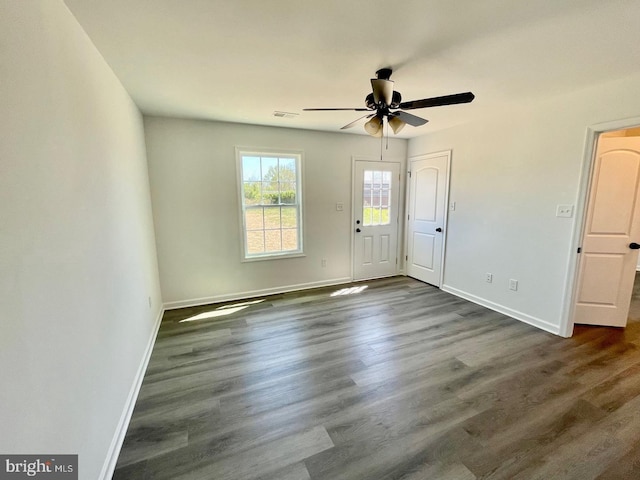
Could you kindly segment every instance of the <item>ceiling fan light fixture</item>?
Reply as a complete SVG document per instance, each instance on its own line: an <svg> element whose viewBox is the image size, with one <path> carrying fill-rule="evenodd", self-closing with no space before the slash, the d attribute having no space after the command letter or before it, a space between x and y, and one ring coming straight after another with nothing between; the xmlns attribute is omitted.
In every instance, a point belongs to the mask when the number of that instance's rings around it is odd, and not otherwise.
<svg viewBox="0 0 640 480"><path fill-rule="evenodd" d="M381 117L375 116L366 122L364 126L365 130L369 135L378 137L382 135L382 131L383 121Z"/></svg>
<svg viewBox="0 0 640 480"><path fill-rule="evenodd" d="M388 123L389 125L392 129L394 133L394 134L398 134L404 127L407 123L395 116L390 115L388 119Z"/></svg>

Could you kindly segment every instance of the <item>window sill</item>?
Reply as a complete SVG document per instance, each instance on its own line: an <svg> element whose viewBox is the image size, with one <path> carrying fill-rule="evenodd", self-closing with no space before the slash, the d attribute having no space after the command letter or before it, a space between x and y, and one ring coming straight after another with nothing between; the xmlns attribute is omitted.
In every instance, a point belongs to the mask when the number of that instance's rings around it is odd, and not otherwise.
<svg viewBox="0 0 640 480"><path fill-rule="evenodd" d="M266 255L247 257L242 259L242 263L261 261L276 260L294 258L307 257L303 252L294 252L296 253L284 254L264 254Z"/></svg>

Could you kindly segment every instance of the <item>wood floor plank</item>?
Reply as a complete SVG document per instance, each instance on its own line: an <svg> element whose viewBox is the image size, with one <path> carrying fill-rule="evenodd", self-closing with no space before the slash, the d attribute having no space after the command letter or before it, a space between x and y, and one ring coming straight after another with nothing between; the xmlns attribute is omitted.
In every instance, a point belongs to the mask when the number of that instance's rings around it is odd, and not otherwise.
<svg viewBox="0 0 640 480"><path fill-rule="evenodd" d="M562 339L404 276L353 284L366 289L355 295L331 296L347 285L167 311L163 320L113 478L132 480L218 479L231 480L472 479L639 478L640 424L640 286L636 285L627 329L576 326L573 338Z"/></svg>

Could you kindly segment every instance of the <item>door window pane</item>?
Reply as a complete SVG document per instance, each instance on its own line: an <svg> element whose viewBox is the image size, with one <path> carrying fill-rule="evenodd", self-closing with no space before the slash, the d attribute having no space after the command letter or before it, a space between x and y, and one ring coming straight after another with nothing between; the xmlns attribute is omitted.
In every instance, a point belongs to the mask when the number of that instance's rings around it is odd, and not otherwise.
<svg viewBox="0 0 640 480"><path fill-rule="evenodd" d="M363 210L362 214L364 226L371 226L386 225L390 224L389 212L391 207L390 203L391 193L391 171L365 170L364 172L363 193Z"/></svg>

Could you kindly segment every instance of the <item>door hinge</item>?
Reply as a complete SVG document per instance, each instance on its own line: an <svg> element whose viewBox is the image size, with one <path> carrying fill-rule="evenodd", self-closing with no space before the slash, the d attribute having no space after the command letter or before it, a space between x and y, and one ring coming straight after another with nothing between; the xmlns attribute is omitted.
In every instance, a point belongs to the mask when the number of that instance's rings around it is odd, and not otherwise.
<svg viewBox="0 0 640 480"><path fill-rule="evenodd" d="M407 220L410 220L410 215L407 215Z"/></svg>
<svg viewBox="0 0 640 480"><path fill-rule="evenodd" d="M406 172L408 173L409 178L411 178L411 171Z"/></svg>
<svg viewBox="0 0 640 480"><path fill-rule="evenodd" d="M581 252L581 247L578 247L577 252L579 255Z"/></svg>
<svg viewBox="0 0 640 480"><path fill-rule="evenodd" d="M405 256L405 261L408 261L408 255Z"/></svg>
<svg viewBox="0 0 640 480"><path fill-rule="evenodd" d="M396 266L398 263L398 258L396 258Z"/></svg>

